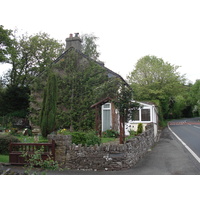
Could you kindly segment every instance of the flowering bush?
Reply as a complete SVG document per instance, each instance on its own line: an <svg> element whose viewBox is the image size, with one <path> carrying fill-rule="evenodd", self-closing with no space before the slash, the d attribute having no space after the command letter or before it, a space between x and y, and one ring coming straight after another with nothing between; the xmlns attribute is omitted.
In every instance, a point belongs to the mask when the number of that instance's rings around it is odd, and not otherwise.
<svg viewBox="0 0 200 200"><path fill-rule="evenodd" d="M61 129L57 131L57 134L66 135L68 131L66 130L68 129Z"/></svg>

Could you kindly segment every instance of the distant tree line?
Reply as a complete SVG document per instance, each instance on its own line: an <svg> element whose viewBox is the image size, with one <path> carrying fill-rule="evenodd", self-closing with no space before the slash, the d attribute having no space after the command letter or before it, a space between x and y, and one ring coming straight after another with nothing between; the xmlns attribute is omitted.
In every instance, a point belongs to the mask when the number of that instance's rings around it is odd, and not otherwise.
<svg viewBox="0 0 200 200"><path fill-rule="evenodd" d="M135 66L134 70L130 73L128 77L128 81L134 91L134 99L141 101L151 101L155 103L159 108L160 119L167 119L188 117L199 116L200 114L200 80L196 80L195 84L186 84L186 80L184 75L182 75L178 72L179 66L174 66L160 58L158 58L155 56L148 56L143 57L139 59Z"/></svg>

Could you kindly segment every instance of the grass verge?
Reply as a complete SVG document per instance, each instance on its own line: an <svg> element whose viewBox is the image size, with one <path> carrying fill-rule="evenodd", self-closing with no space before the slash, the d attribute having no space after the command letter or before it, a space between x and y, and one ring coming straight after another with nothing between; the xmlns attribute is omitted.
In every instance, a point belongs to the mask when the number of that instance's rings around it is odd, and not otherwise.
<svg viewBox="0 0 200 200"><path fill-rule="evenodd" d="M0 155L0 164L1 162L4 163L9 163L9 155Z"/></svg>

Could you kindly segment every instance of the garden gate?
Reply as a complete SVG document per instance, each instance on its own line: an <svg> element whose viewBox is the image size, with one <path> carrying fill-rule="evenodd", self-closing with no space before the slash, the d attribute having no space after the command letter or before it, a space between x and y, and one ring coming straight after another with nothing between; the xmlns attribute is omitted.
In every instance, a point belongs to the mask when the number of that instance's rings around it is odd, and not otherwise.
<svg viewBox="0 0 200 200"><path fill-rule="evenodd" d="M10 143L9 152L9 162L10 164L19 165L23 165L27 163L26 159L23 157L22 156L26 151L28 155L34 154L34 152L42 148L43 148L41 155L42 160L45 160L50 157L52 159L55 161L55 141L53 140L52 139L52 143Z"/></svg>

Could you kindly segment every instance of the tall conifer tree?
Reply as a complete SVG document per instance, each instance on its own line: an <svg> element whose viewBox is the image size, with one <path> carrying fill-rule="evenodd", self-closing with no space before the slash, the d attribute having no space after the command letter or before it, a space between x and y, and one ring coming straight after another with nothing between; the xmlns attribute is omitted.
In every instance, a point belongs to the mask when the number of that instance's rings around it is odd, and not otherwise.
<svg viewBox="0 0 200 200"><path fill-rule="evenodd" d="M42 107L41 114L40 124L41 130L43 137L47 137L47 135L54 131L56 124L56 116L57 98L57 79L55 75L51 73L50 73L48 77L48 79L46 87L44 91L44 95Z"/></svg>

